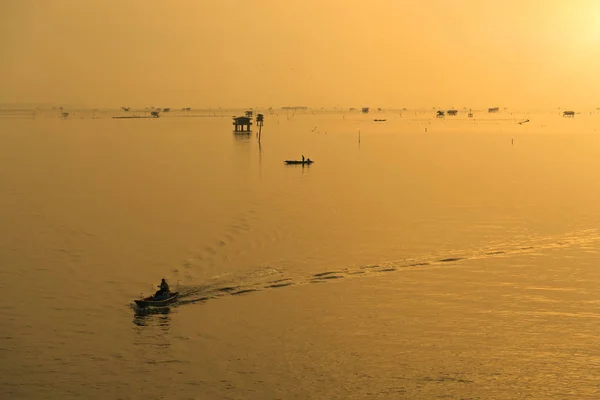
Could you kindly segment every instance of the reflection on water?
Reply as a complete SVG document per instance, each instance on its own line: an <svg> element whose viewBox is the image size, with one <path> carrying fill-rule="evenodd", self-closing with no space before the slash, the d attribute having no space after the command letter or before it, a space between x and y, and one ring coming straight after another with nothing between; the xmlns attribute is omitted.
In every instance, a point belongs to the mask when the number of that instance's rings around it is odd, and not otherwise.
<svg viewBox="0 0 600 400"><path fill-rule="evenodd" d="M133 324L140 326L145 326L158 322L159 325L165 325L169 323L171 310L170 307L150 307L140 308L136 306L133 306L134 310L134 315Z"/></svg>
<svg viewBox="0 0 600 400"><path fill-rule="evenodd" d="M234 132L233 135L235 140L241 142L248 142L253 136L252 132Z"/></svg>
<svg viewBox="0 0 600 400"><path fill-rule="evenodd" d="M172 348L173 340L171 332L172 314L169 307L150 309L143 312L136 312L133 322L133 328L134 334L132 338L133 349L132 350L135 363L144 371L151 372L156 365L163 366L172 363L180 363L181 361L174 352Z"/></svg>
<svg viewBox="0 0 600 400"><path fill-rule="evenodd" d="M507 120L433 120L429 114L420 118L395 118L377 126L358 113L339 116L298 115L268 124L259 143L254 133L231 134L227 118L199 118L115 121L107 119L2 119L0 155L0 236L3 248L0 274L8 304L0 309L5 335L0 342L0 398L140 398L150 389L149 398L196 398L200 392L208 399L321 398L501 398L572 398L557 386L595 389L597 320L600 207L600 139L596 133L597 116L571 119L529 114L530 123L520 125L507 115ZM150 283L162 278L184 281L180 301L172 307L132 311L124 306ZM284 167L283 160L309 154L319 164ZM536 381L521 380L524 359L529 373ZM114 387L112 394L89 388ZM583 367L592 368L588 382L584 378ZM540 396L539 388L549 388L549 396Z"/></svg>
<svg viewBox="0 0 600 400"><path fill-rule="evenodd" d="M171 342L169 333L171 325L171 311L169 307L149 309L143 312L136 312L133 321L133 329L135 333L134 338L134 345L147 349L151 347L165 348L170 346Z"/></svg>

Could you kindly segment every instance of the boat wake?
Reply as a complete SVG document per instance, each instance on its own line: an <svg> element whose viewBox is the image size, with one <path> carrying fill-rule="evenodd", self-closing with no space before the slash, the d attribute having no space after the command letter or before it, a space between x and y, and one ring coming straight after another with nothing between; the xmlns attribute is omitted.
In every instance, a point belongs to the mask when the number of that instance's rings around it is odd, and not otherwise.
<svg viewBox="0 0 600 400"><path fill-rule="evenodd" d="M596 248L596 242L600 241L600 235L596 229L590 229L554 237L535 238L527 237L520 238L511 243L496 244L488 247L473 251L455 251L441 255L434 255L417 259L406 259L368 265L361 265L307 274L294 274L279 268L265 268L246 275L215 278L200 285L178 285L173 289L180 292L179 300L170 307L175 307L197 303L202 303L228 296L239 296L266 290L275 290L291 286L321 283L378 275L394 272L428 268L447 268L451 266L457 266L469 260L480 260L524 254L534 256L553 249L578 246ZM150 309L142 312L152 312Z"/></svg>

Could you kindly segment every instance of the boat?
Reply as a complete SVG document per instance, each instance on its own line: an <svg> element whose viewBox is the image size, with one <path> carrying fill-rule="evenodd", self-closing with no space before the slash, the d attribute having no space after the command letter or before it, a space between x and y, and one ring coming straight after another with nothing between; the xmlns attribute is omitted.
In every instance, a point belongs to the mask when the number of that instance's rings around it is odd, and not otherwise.
<svg viewBox="0 0 600 400"><path fill-rule="evenodd" d="M169 293L169 297L163 300L154 300L154 295L145 298L140 300L134 300L138 307L143 308L152 306L153 307L164 307L175 302L179 296L179 292L172 292L174 293Z"/></svg>
<svg viewBox="0 0 600 400"><path fill-rule="evenodd" d="M289 165L301 164L304 165L304 164L309 165L315 162L314 161L309 159L308 159L304 161L300 160L285 160L284 162Z"/></svg>

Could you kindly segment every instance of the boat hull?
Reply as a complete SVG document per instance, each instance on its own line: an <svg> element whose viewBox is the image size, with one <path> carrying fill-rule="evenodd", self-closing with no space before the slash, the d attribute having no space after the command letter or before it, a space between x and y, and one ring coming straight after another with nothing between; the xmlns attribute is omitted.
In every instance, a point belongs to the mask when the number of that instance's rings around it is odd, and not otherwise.
<svg viewBox="0 0 600 400"><path fill-rule="evenodd" d="M167 299L156 301L153 296L148 297L140 300L134 300L138 307L144 308L147 307L164 307L173 303L176 301L179 295L179 292L173 292L175 293L170 293L170 295Z"/></svg>
<svg viewBox="0 0 600 400"><path fill-rule="evenodd" d="M294 165L298 164L305 165L309 165L315 162L311 160L310 161L306 160L305 161L297 160L285 160L284 162L288 165Z"/></svg>

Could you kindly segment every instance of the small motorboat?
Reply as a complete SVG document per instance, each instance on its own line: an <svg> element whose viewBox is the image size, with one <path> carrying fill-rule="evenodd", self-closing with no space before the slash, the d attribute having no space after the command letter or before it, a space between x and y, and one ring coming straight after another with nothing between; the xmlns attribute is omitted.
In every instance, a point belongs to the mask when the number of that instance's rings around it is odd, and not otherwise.
<svg viewBox="0 0 600 400"><path fill-rule="evenodd" d="M169 293L169 296L165 299L159 300L155 300L155 296L150 296L140 300L134 300L138 307L142 308L149 307L164 307L173 303L176 301L179 295L179 292Z"/></svg>
<svg viewBox="0 0 600 400"><path fill-rule="evenodd" d="M284 162L288 165L302 164L303 165L309 165L313 163L314 163L314 161L309 159L307 159L303 161L301 160L285 160Z"/></svg>

